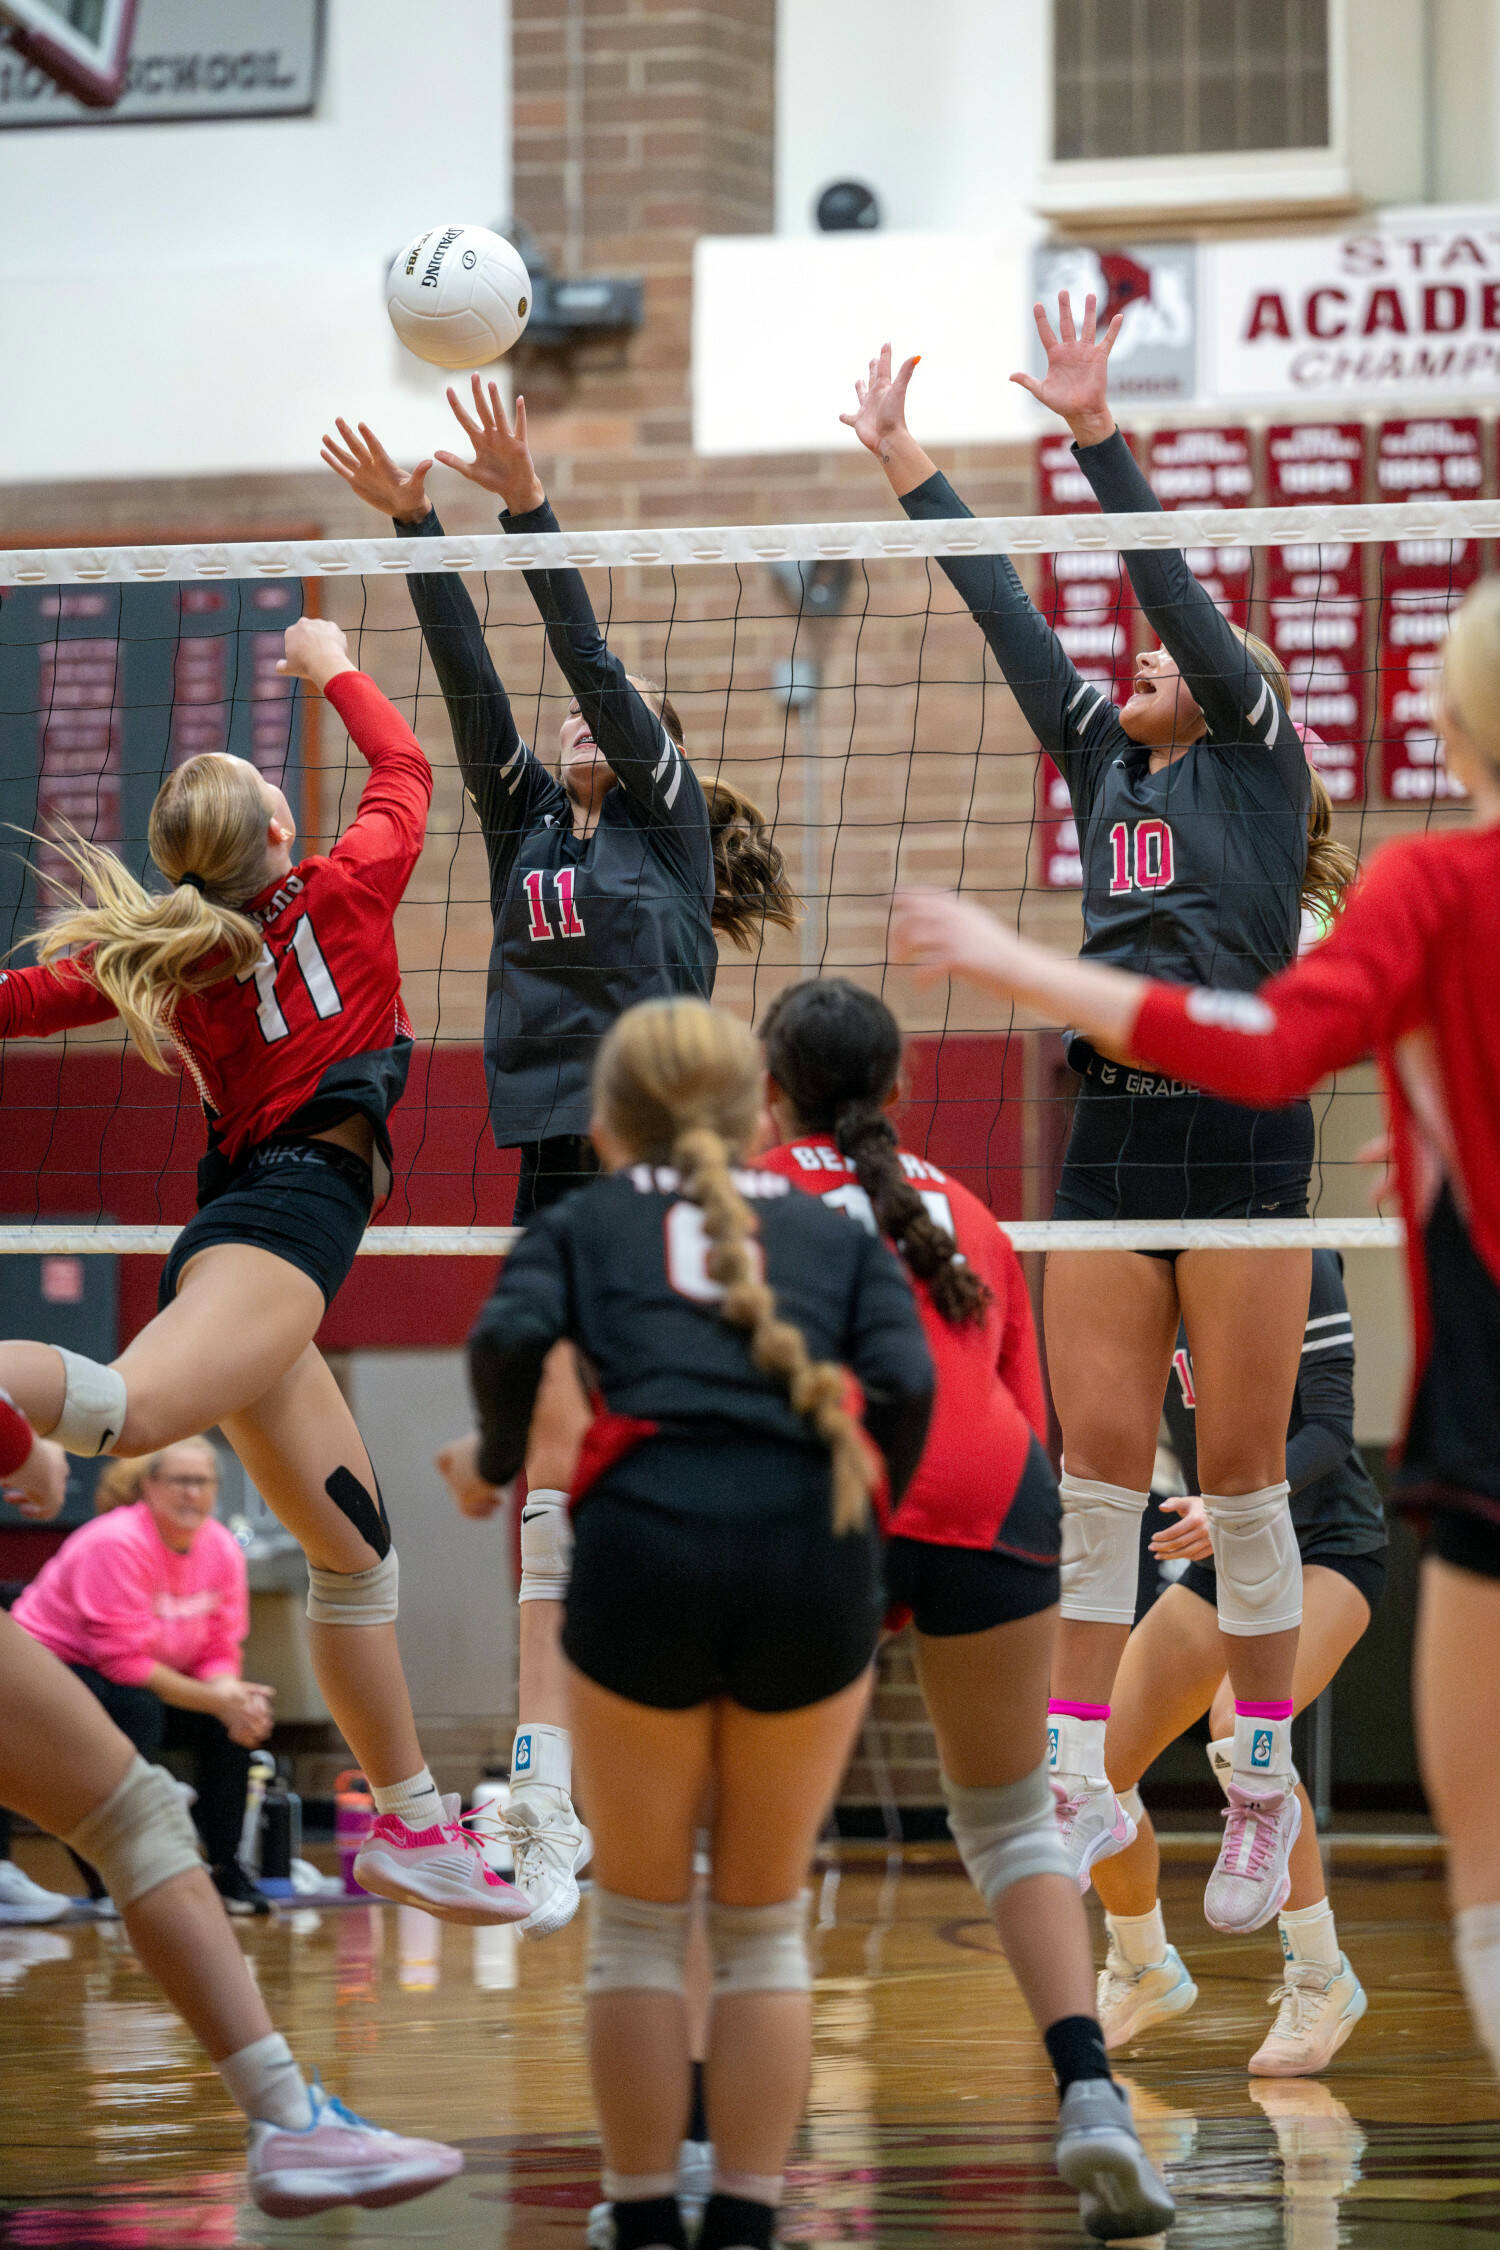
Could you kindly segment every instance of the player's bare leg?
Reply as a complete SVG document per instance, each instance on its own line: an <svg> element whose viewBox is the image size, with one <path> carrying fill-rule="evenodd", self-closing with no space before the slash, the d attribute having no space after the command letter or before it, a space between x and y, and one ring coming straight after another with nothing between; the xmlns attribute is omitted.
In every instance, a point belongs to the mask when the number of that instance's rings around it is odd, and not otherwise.
<svg viewBox="0 0 1500 2250"><path fill-rule="evenodd" d="M1133 1828L1105 1777L1104 1739L1115 1675L1134 1618L1141 1518L1147 1504L1163 1400L1180 1313L1172 1263L1130 1252L1053 1252L1047 1262L1043 1302L1048 1370L1062 1433L1063 1568L1061 1613L1051 1679L1051 1767L1059 1789L1062 1836L1081 1888L1086 1888L1095 1863L1129 1843Z"/></svg>
<svg viewBox="0 0 1500 2250"><path fill-rule="evenodd" d="M1500 1738L1500 1582L1431 1556L1424 1560L1414 1676L1415 1707L1423 1783L1439 1827L1447 1840L1449 1898L1455 1921L1455 1948L1475 2028L1500 2074L1500 1795L1494 1787L1492 1747Z"/></svg>
<svg viewBox="0 0 1500 2250"><path fill-rule="evenodd" d="M460 2152L434 2142L406 2141L365 2124L305 2082L284 2038L277 2034L206 1870L199 1866L193 1832L172 1786L142 1760L81 1682L7 1617L0 1614L0 1800L61 1838L80 1836L100 1858L137 1958L204 2046L250 2126L250 2185L260 2207L286 2217L379 2197L387 2202L424 2192L462 2169Z"/></svg>

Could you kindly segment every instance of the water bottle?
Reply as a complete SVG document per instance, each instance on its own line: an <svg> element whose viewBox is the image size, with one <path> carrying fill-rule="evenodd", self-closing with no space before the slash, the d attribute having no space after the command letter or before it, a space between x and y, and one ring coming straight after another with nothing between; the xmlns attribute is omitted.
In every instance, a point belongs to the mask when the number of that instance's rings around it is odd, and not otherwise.
<svg viewBox="0 0 1500 2250"><path fill-rule="evenodd" d="M471 1795L470 1810L476 1812L486 1807L498 1820L503 1820L510 1804L511 1790L507 1769L488 1765ZM508 1838L480 1829L476 1831L486 1865L494 1872L509 1880L514 1871L514 1855Z"/></svg>
<svg viewBox="0 0 1500 2250"><path fill-rule="evenodd" d="M250 1756L246 1795L238 1854L239 1865L249 1874L255 1876L260 1866L262 1808L268 1784L274 1778L276 1770L274 1760L265 1751L256 1751Z"/></svg>
<svg viewBox="0 0 1500 2250"><path fill-rule="evenodd" d="M335 1781L335 1841L346 1896L368 1896L353 1875L354 1859L374 1824L375 1810L371 1786L359 1769L346 1769Z"/></svg>

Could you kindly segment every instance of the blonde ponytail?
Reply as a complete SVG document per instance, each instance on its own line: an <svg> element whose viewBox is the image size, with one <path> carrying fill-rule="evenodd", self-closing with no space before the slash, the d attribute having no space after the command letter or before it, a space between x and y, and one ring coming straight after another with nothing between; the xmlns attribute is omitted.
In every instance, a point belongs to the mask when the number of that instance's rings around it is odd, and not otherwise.
<svg viewBox="0 0 1500 2250"><path fill-rule="evenodd" d="M649 1162L670 1162L678 1169L683 1195L700 1208L708 1241L707 1275L722 1288L721 1316L747 1333L754 1365L783 1382L794 1411L809 1421L832 1453L834 1530L842 1534L867 1522L875 1468L859 1426L843 1404L847 1375L836 1363L811 1359L801 1330L778 1316L774 1293L759 1273L749 1245L757 1223L731 1177L730 1162L744 1153L759 1117L761 1067L758 1046L745 1025L698 1000L682 999L643 1003L621 1017L604 1042L595 1074L595 1100L601 1118L632 1153Z"/></svg>
<svg viewBox="0 0 1500 2250"><path fill-rule="evenodd" d="M43 877L69 903L52 919L37 946L41 960L48 964L79 948L89 949L89 976L118 1012L142 1058L155 1070L168 1070L161 1046L177 999L251 970L264 943L258 925L238 909L266 884L268 810L258 774L243 761L209 753L186 762L162 786L153 805L148 833L152 859L174 888L164 894L148 892L117 857L64 826L48 841L93 894L93 906L73 905L68 887L56 877Z"/></svg>

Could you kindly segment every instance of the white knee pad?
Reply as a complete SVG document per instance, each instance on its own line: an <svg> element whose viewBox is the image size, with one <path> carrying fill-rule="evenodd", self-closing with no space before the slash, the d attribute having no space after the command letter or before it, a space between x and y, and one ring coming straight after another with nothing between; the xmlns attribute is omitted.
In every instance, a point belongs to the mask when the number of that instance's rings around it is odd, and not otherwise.
<svg viewBox="0 0 1500 2250"><path fill-rule="evenodd" d="M1064 1461L1060 1482L1062 1507L1061 1570L1061 1617L1079 1621L1130 1625L1134 1624L1139 1570L1140 1525L1150 1494L1073 1476Z"/></svg>
<svg viewBox="0 0 1500 2250"><path fill-rule="evenodd" d="M115 1369L64 1348L53 1346L63 1364L65 1389L62 1412L49 1437L72 1453L91 1458L99 1455L121 1434L126 1420L127 1394L125 1382Z"/></svg>
<svg viewBox="0 0 1500 2250"><path fill-rule="evenodd" d="M1139 1787L1117 1793L1117 1801L1129 1816L1139 1825L1144 1817L1144 1808Z"/></svg>
<svg viewBox="0 0 1500 2250"><path fill-rule="evenodd" d="M586 1985L587 1992L648 1989L680 1993L684 1988L684 1967L692 1905L646 1901L612 1893L595 1884L592 1888Z"/></svg>
<svg viewBox="0 0 1500 2250"><path fill-rule="evenodd" d="M711 1900L708 1911L708 1935L713 1964L714 1991L717 1996L756 1992L809 1990L812 1982L805 1936L809 1894L804 1894L760 1907L733 1907Z"/></svg>
<svg viewBox="0 0 1500 2250"><path fill-rule="evenodd" d="M163 1768L149 1764L137 1753L118 1787L63 1840L97 1871L117 1906L124 1909L167 1881L202 1865L197 1837L177 1784Z"/></svg>
<svg viewBox="0 0 1500 2250"><path fill-rule="evenodd" d="M1014 1883L1034 1875L1057 1874L1073 1879L1058 1827L1046 1761L1017 1782L995 1787L964 1787L941 1775L951 1832L969 1878L990 1906Z"/></svg>
<svg viewBox="0 0 1500 2250"><path fill-rule="evenodd" d="M1284 1482L1243 1495L1203 1495L1217 1574L1217 1614L1221 1632L1240 1637L1257 1637L1299 1626L1302 1613L1302 1572L1300 1555L1290 1513L1288 1484Z"/></svg>
<svg viewBox="0 0 1500 2250"><path fill-rule="evenodd" d="M549 1490L529 1493L522 1505L520 1528L521 1577L518 1592L518 1601L543 1600L564 1601L568 1592L574 1542L567 1494Z"/></svg>
<svg viewBox="0 0 1500 2250"><path fill-rule="evenodd" d="M347 1626L369 1626L395 1623L398 1613L398 1561L393 1549L379 1563L360 1573L341 1573L309 1565L308 1619L324 1624Z"/></svg>

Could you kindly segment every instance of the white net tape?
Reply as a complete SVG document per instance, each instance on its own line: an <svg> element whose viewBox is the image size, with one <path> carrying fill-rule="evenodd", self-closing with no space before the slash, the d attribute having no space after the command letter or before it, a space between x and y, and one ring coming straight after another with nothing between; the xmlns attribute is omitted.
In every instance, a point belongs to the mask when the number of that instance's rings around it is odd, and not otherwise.
<svg viewBox="0 0 1500 2250"><path fill-rule="evenodd" d="M1470 499L1331 506L958 519L946 521L747 526L520 535L489 534L416 540L391 538L0 551L0 587L300 577L348 577L572 567L698 566L851 559L905 560L1002 552L1016 554L1430 541L1455 543L1500 537L1500 499Z"/></svg>

